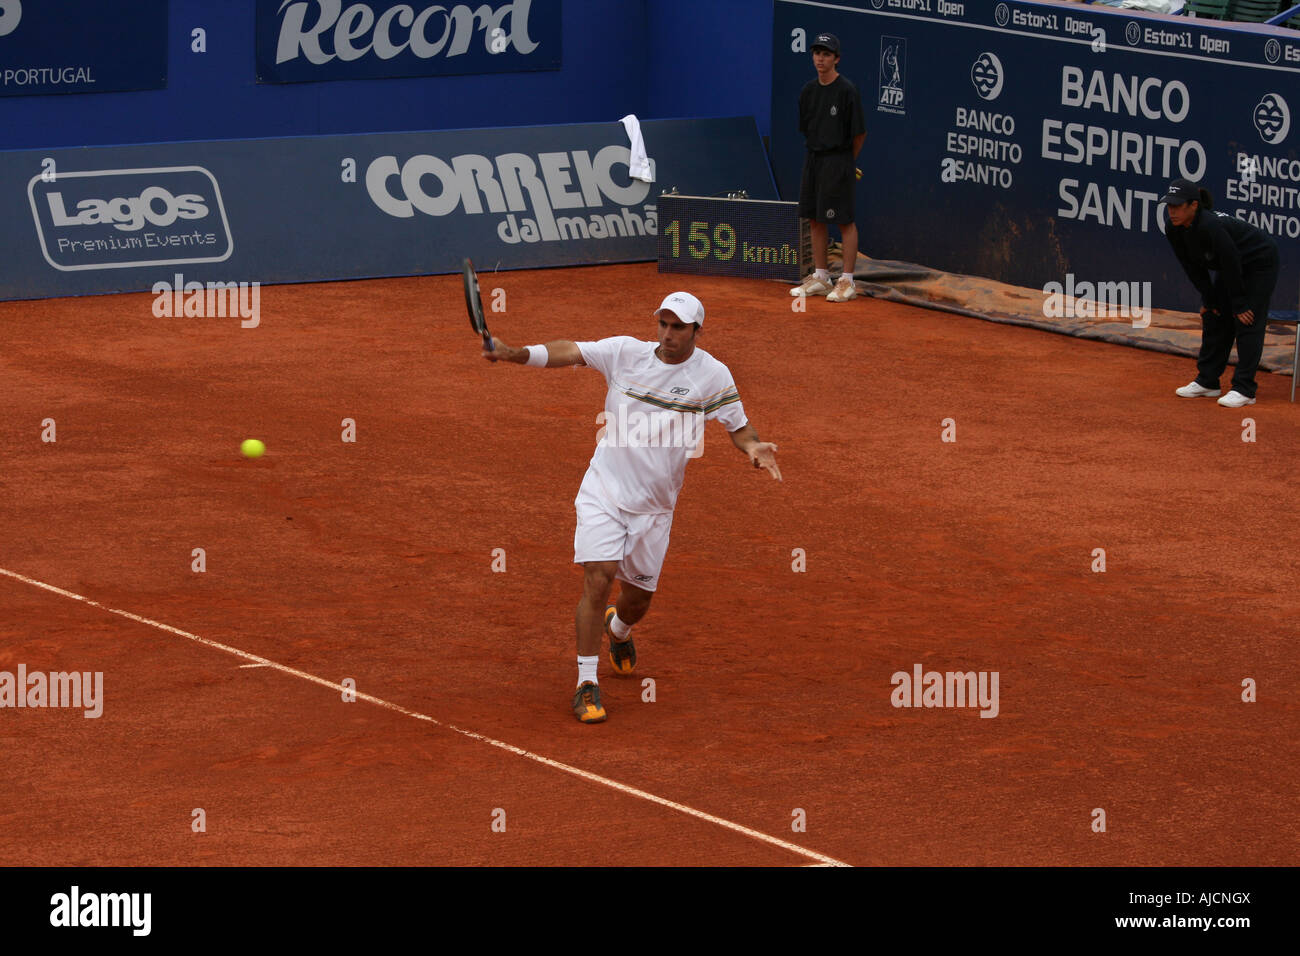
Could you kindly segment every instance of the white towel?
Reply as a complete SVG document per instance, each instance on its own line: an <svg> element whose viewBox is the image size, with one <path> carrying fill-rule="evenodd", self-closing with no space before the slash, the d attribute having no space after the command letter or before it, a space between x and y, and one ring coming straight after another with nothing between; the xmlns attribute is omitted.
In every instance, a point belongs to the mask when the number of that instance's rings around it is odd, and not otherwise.
<svg viewBox="0 0 1300 956"><path fill-rule="evenodd" d="M653 163L647 156L641 131L639 121L634 114L629 114L621 119L630 140L629 174L631 178L650 183L654 181L654 174Z"/></svg>

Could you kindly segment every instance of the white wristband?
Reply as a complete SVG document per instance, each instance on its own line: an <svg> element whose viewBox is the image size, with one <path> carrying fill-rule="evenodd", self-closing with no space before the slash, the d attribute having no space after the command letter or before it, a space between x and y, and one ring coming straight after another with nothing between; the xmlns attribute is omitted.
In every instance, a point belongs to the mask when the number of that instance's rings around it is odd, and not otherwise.
<svg viewBox="0 0 1300 956"><path fill-rule="evenodd" d="M527 346L528 358L525 364L529 366L538 367L546 367L548 363L549 357L548 349L543 345Z"/></svg>

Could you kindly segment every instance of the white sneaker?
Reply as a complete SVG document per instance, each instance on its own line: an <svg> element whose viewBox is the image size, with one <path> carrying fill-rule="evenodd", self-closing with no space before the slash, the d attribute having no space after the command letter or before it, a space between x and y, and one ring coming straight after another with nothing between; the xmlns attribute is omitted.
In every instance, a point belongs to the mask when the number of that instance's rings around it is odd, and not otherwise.
<svg viewBox="0 0 1300 956"><path fill-rule="evenodd" d="M1248 397L1234 390L1232 390L1218 400L1218 404L1225 407L1236 408L1256 404L1256 399Z"/></svg>
<svg viewBox="0 0 1300 956"><path fill-rule="evenodd" d="M803 280L801 284L791 289L790 294L795 297L813 295L826 295L832 290L832 286L828 281L818 278L814 272Z"/></svg>
<svg viewBox="0 0 1300 956"><path fill-rule="evenodd" d="M1201 386L1195 380L1187 385L1176 389L1177 396L1192 398L1197 397L1213 397L1221 394L1220 389L1208 389Z"/></svg>
<svg viewBox="0 0 1300 956"><path fill-rule="evenodd" d="M857 290L852 276L844 273L837 281L834 288L827 296L827 302L841 302L848 301L856 297Z"/></svg>

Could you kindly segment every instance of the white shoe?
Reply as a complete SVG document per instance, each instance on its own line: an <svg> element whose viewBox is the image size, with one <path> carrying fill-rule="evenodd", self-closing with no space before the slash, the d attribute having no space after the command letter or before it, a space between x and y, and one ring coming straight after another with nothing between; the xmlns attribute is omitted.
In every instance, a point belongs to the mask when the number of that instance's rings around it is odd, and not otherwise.
<svg viewBox="0 0 1300 956"><path fill-rule="evenodd" d="M1195 380L1187 385L1176 389L1177 396L1192 398L1197 397L1213 397L1221 394L1220 389L1208 389L1201 386ZM1220 404L1224 404L1221 400Z"/></svg>
<svg viewBox="0 0 1300 956"><path fill-rule="evenodd" d="M828 281L818 278L814 272L803 280L801 284L791 289L790 294L796 297L812 295L826 295L832 290L832 286Z"/></svg>
<svg viewBox="0 0 1300 956"><path fill-rule="evenodd" d="M1236 408L1256 404L1256 399L1248 397L1234 390L1232 390L1218 400L1218 404L1225 407Z"/></svg>
<svg viewBox="0 0 1300 956"><path fill-rule="evenodd" d="M827 296L827 302L841 302L848 301L856 297L857 291L852 275L845 274L840 276L833 289Z"/></svg>

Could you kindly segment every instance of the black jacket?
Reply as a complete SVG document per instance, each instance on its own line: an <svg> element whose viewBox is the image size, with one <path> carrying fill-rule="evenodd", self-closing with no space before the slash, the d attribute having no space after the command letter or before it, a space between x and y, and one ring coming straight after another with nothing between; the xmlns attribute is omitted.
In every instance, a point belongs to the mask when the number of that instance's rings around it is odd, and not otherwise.
<svg viewBox="0 0 1300 956"><path fill-rule="evenodd" d="M799 130L805 137L807 149L815 153L851 150L854 138L866 132L860 98L856 87L841 74L832 83L822 86L818 79L811 80L802 88L799 99Z"/></svg>
<svg viewBox="0 0 1300 956"><path fill-rule="evenodd" d="M1276 243L1269 235L1253 225L1225 213L1198 208L1197 215L1188 227L1173 227L1169 219L1168 212L1164 212L1166 236L1190 280L1200 293L1204 307L1218 311L1226 303L1234 315L1252 308L1243 281L1244 273L1274 268L1278 255ZM1211 282L1210 270L1217 271L1217 282Z"/></svg>

